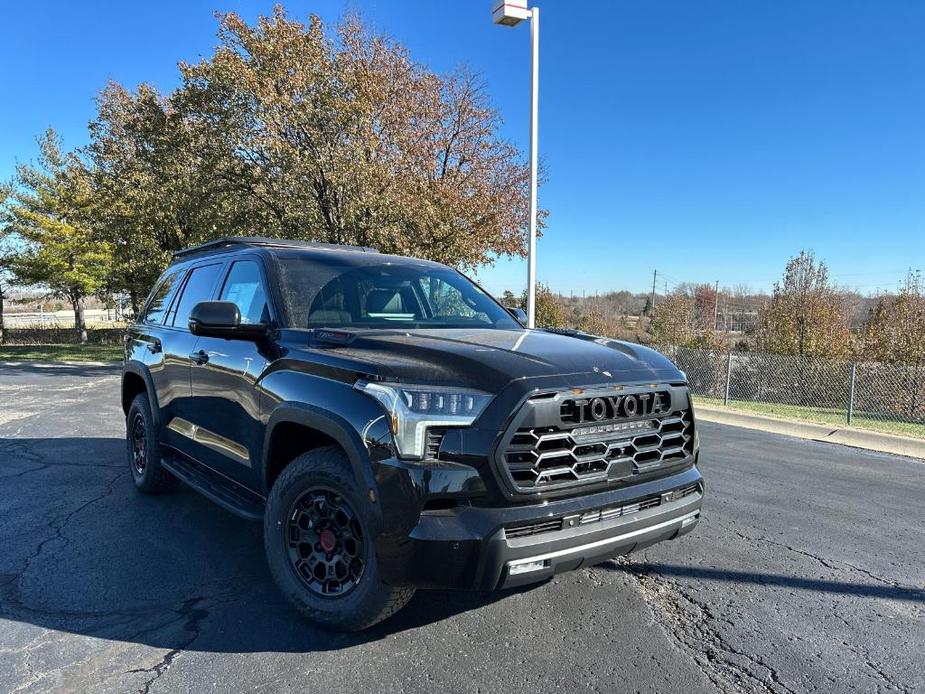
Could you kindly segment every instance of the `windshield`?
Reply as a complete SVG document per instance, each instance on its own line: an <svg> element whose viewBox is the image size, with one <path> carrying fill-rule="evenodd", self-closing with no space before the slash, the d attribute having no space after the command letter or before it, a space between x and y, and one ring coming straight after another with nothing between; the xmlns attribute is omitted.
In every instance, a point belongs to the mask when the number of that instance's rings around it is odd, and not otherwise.
<svg viewBox="0 0 925 694"><path fill-rule="evenodd" d="M406 263L341 264L304 258L282 258L279 262L282 283L281 292L291 328L329 327L372 328L475 328L518 329L522 327L498 303L461 274L448 268L410 261Z"/></svg>

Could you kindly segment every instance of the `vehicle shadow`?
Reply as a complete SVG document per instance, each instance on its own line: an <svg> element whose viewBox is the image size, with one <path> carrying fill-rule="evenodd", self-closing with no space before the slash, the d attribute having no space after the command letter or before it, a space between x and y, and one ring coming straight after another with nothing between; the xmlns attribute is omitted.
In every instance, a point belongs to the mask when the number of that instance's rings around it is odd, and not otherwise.
<svg viewBox="0 0 925 694"><path fill-rule="evenodd" d="M5 517L0 530L0 618L59 631L163 648L220 652L307 652L346 648L433 623L505 599L518 591L486 593L419 591L403 610L382 624L359 634L338 634L317 629L291 609L274 585L263 556L261 524L241 520L185 487L161 496L143 496L134 489L124 458L124 440L115 438L0 439L0 509Z"/></svg>
<svg viewBox="0 0 925 694"><path fill-rule="evenodd" d="M816 579L790 575L725 569L717 569L670 564L646 562L634 564L623 564L611 561L598 567L608 570L623 572L641 576L656 575L712 581L721 581L742 584L755 584L765 586L773 586L863 597L925 603L925 588L907 587L890 583L861 583Z"/></svg>

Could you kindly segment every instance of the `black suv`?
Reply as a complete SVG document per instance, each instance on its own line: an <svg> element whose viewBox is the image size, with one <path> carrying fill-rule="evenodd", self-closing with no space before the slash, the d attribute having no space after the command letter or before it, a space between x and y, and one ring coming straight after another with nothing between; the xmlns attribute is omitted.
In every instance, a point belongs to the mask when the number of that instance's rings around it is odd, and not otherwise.
<svg viewBox="0 0 925 694"><path fill-rule="evenodd" d="M372 249L255 238L225 238L177 253L127 334L121 398L127 418L127 452L136 487L143 492L162 492L182 481L233 513L263 523L266 557L276 582L294 606L317 623L346 631L366 628L402 608L416 588L495 590L534 582L689 532L699 520L703 486L697 467L698 440L685 376L667 359L651 349L578 332L524 329L521 311L509 311L455 270L433 262L380 254Z"/></svg>

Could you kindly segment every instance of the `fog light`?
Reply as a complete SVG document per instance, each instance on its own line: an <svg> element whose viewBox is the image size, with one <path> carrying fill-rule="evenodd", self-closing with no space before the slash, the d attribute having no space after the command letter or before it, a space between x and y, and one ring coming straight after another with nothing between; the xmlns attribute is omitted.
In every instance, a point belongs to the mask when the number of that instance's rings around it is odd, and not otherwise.
<svg viewBox="0 0 925 694"><path fill-rule="evenodd" d="M694 523L699 519L699 514L694 516L690 516L686 518L682 521L681 528L684 528Z"/></svg>
<svg viewBox="0 0 925 694"><path fill-rule="evenodd" d="M548 565L546 560L540 560L536 561L529 561L518 563L509 563L509 575L516 575L545 569Z"/></svg>

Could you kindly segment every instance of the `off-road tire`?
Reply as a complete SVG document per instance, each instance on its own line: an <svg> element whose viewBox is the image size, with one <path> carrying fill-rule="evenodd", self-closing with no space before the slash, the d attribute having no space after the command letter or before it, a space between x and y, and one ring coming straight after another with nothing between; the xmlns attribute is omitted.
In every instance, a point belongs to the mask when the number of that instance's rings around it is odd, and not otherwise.
<svg viewBox="0 0 925 694"><path fill-rule="evenodd" d="M327 446L301 454L286 467L275 481L268 497L264 518L264 543L269 568L279 588L293 606L309 620L325 628L338 631L360 631L385 620L404 606L414 594L414 588L388 586L380 578L372 539L369 535L369 501L358 491L347 455L339 446ZM350 506L361 526L364 535L363 556L364 567L359 579L345 595L332 597L314 593L299 574L289 554L289 515L298 500L314 490L326 490L339 496Z"/></svg>
<svg viewBox="0 0 925 694"><path fill-rule="evenodd" d="M126 419L127 460L136 488L144 494L157 494L173 491L178 486L178 480L161 466L161 449L148 398L144 392L134 398L130 406ZM136 454L136 442L135 437L139 424L142 428L144 448L143 453L145 459L142 468L138 464Z"/></svg>

